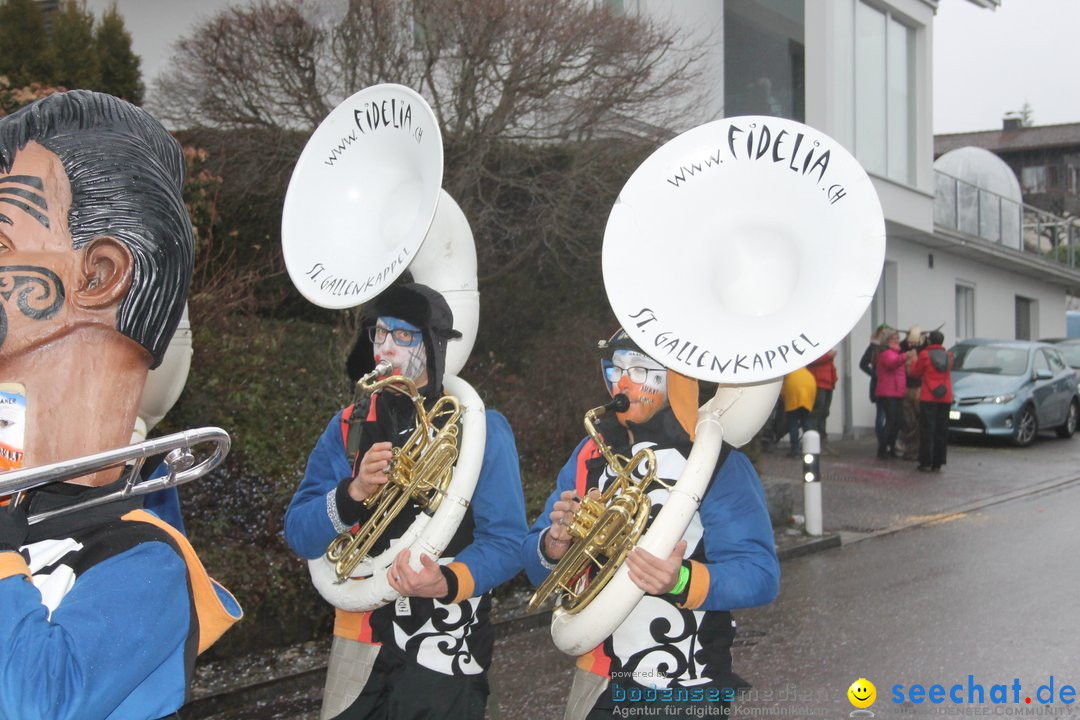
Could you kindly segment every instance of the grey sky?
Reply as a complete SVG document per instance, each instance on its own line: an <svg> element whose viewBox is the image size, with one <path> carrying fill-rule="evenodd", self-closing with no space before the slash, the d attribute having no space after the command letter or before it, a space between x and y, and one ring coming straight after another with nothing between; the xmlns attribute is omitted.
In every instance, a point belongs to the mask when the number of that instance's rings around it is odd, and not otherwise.
<svg viewBox="0 0 1080 720"><path fill-rule="evenodd" d="M1068 61L1076 30L1080 25L1080 0L1007 0L995 11L980 9L966 0L941 0L934 31L934 130L938 133L1000 128L1003 113L1021 108L1025 101L1031 105L1035 125L1080 122L1080 96ZM133 37L134 51L142 57L144 77L149 87L168 61L173 40L189 32L197 21L208 17L237 0L115 0ZM98 16L113 0L88 0L88 7ZM805 0L811 9L814 4L836 0Z"/></svg>
<svg viewBox="0 0 1080 720"><path fill-rule="evenodd" d="M941 0L934 26L934 128L936 133L999 129L1004 112L1020 110L1026 100L1032 108L1034 125L1080 122L1080 94L1077 90L1071 57L1080 25L1080 3L1076 0L1003 0L1002 6L994 11L981 9L965 0Z"/></svg>

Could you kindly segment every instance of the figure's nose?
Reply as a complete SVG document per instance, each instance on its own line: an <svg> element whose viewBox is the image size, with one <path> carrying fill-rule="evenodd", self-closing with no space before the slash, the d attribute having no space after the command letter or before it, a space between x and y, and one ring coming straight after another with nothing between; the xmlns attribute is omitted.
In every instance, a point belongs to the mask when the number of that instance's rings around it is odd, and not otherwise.
<svg viewBox="0 0 1080 720"><path fill-rule="evenodd" d="M630 380L628 375L624 373L620 378L617 384L618 389L623 392L624 392L632 388L633 383Z"/></svg>

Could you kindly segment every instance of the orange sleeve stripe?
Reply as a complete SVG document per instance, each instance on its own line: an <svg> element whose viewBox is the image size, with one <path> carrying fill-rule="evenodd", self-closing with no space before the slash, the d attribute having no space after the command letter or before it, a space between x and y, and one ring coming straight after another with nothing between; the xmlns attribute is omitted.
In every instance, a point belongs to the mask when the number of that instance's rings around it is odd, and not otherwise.
<svg viewBox="0 0 1080 720"><path fill-rule="evenodd" d="M578 668L590 673L606 677L610 677L611 658L606 655L604 651L604 646L602 642L591 651L578 657L576 664Z"/></svg>
<svg viewBox="0 0 1080 720"><path fill-rule="evenodd" d="M689 587L686 601L681 607L692 610L700 607L704 603L708 593L710 576L709 571L707 566L697 561L691 560L691 569Z"/></svg>
<svg viewBox="0 0 1080 720"><path fill-rule="evenodd" d="M371 612L352 612L343 610L335 607L335 614L334 635L347 639L377 645L382 645L373 641L373 633L370 621Z"/></svg>
<svg viewBox="0 0 1080 720"><path fill-rule="evenodd" d="M21 555L17 552L0 552L0 579L4 579L18 575L22 575L31 580L31 574L25 561Z"/></svg>
<svg viewBox="0 0 1080 720"><path fill-rule="evenodd" d="M195 602L199 634L198 654L202 653L216 642L226 630L242 618L242 609L239 615L232 615L224 605L218 595L217 588L232 597L230 593L210 578L187 538L166 522L143 510L134 510L122 516L122 520L149 523L165 531L174 541L180 549L186 564ZM238 609L239 604L232 598Z"/></svg>
<svg viewBox="0 0 1080 720"><path fill-rule="evenodd" d="M457 578L458 585L456 596L452 599L451 603L458 603L472 597L475 591L475 581L468 568L464 563L456 562L451 562L446 566Z"/></svg>

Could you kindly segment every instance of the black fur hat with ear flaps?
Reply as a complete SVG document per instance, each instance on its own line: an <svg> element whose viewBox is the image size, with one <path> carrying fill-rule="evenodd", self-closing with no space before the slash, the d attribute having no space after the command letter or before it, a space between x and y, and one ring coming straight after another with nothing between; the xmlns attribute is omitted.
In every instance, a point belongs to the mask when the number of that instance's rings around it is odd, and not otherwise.
<svg viewBox="0 0 1080 720"><path fill-rule="evenodd" d="M441 294L427 286L416 283L404 283L390 287L364 307L364 320L356 341L346 361L346 371L353 383L374 368L374 349L368 333L380 316L398 318L420 328L427 352L427 363L429 382L425 395L431 399L441 393L445 364L447 341L461 337L461 333L453 329L453 314L448 304Z"/></svg>

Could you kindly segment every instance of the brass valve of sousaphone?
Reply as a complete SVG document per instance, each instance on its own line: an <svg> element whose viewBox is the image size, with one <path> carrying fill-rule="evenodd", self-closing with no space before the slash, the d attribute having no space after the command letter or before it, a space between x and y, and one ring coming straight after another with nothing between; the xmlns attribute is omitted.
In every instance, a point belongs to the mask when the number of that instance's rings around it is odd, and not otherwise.
<svg viewBox="0 0 1080 720"><path fill-rule="evenodd" d="M585 429L596 445L614 476L600 496L586 494L567 527L573 543L544 582L537 588L529 602L528 611L533 612L541 608L552 594L560 593L559 607L572 613L588 604L603 589L640 538L648 522L651 506L647 491L652 483L662 483L656 476L656 456L651 448L641 449L630 458L614 453L596 429L595 421L609 411L624 412L629 408L629 399L620 393L609 404L588 410L584 419ZM642 478L634 477L638 468L645 470Z"/></svg>
<svg viewBox="0 0 1080 720"><path fill-rule="evenodd" d="M334 565L338 583L343 583L369 554L400 512L413 500L425 513L434 513L445 494L453 475L453 468L458 456L461 408L457 399L449 395L442 395L430 409L426 408L413 380L399 375L387 375L393 367L384 360L370 373L361 378L356 385L358 393L370 396L382 391L396 392L406 396L413 402L416 414L416 426L404 443L392 449L392 457L386 471L388 480L362 502L371 514L365 521L334 539L327 548L326 559Z"/></svg>

